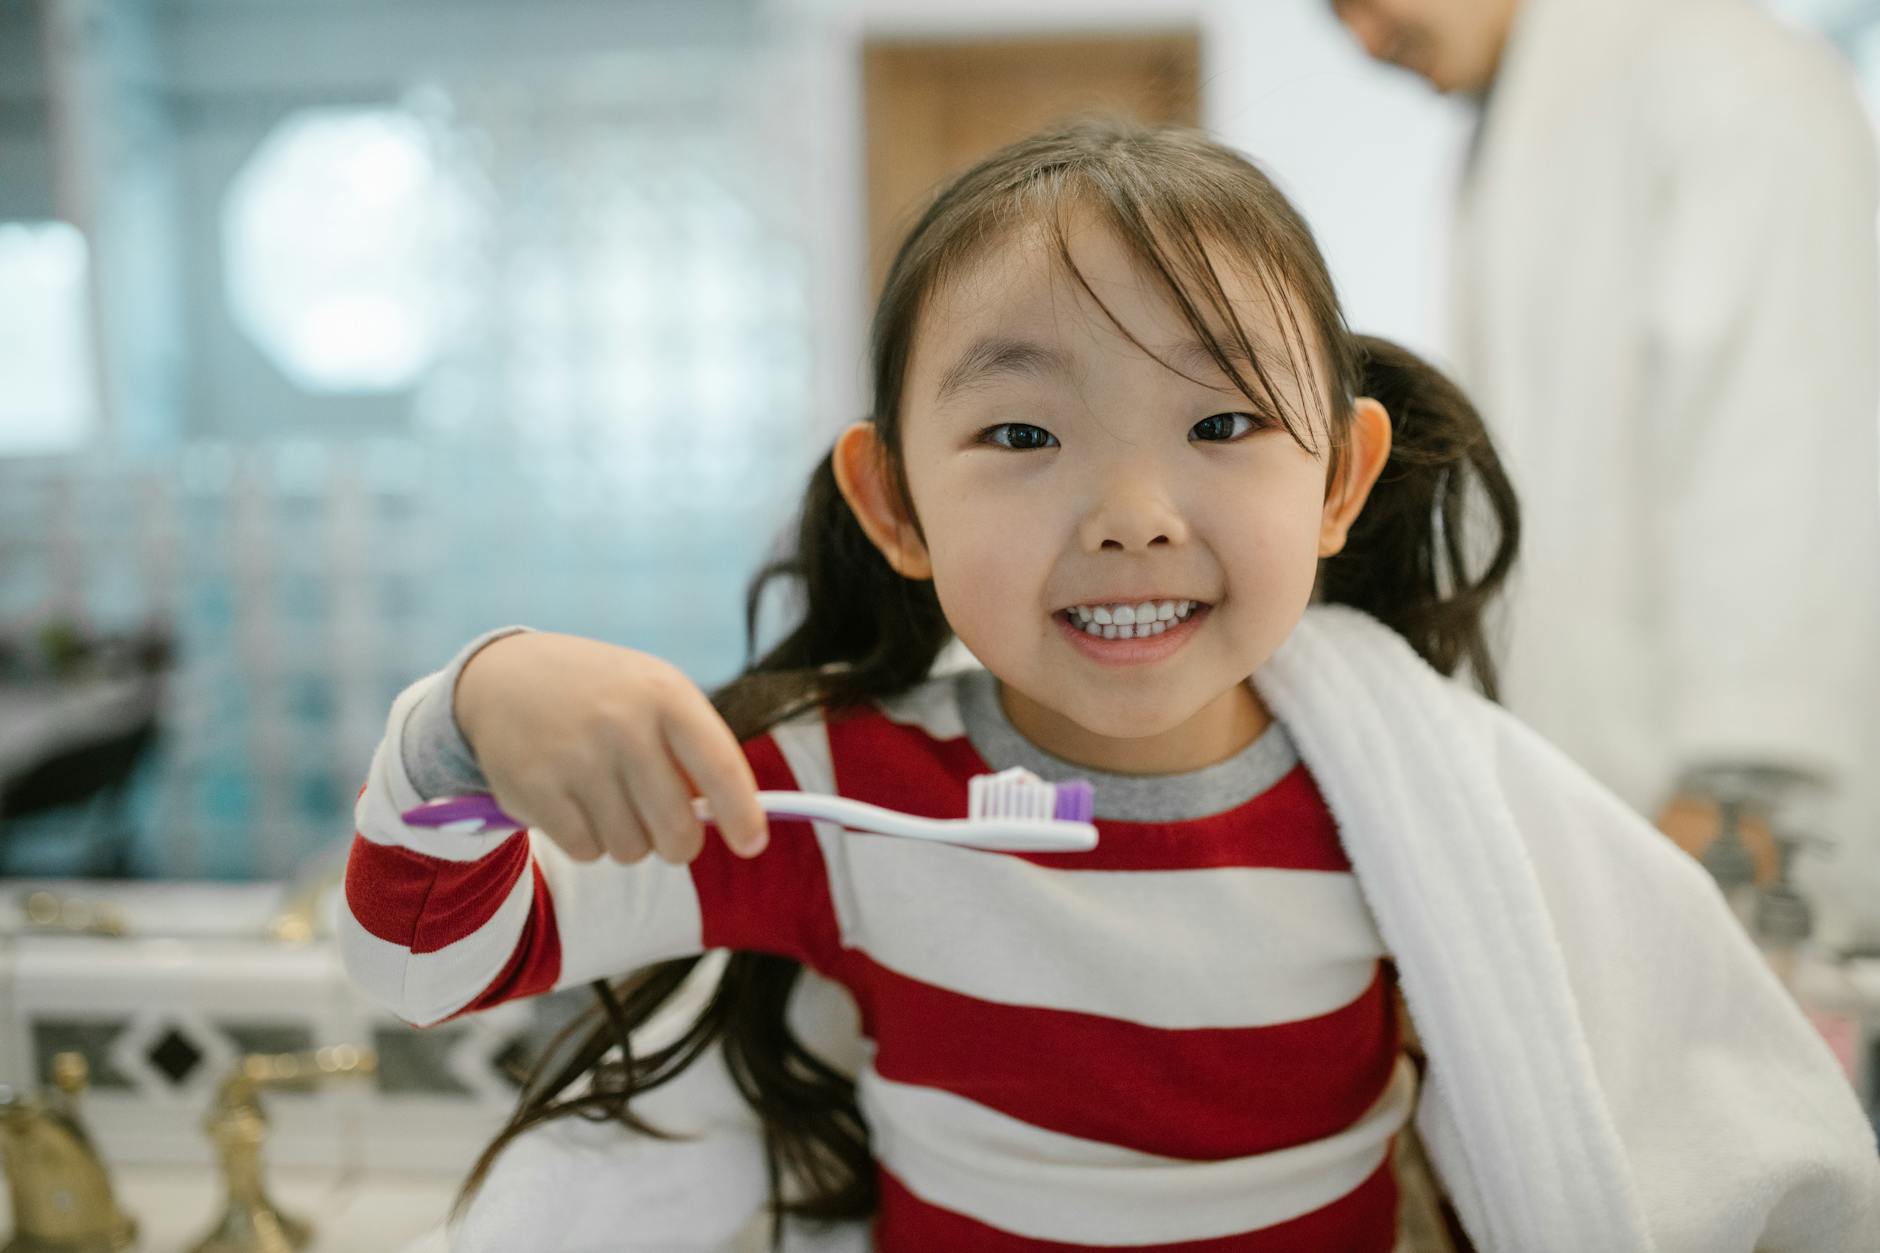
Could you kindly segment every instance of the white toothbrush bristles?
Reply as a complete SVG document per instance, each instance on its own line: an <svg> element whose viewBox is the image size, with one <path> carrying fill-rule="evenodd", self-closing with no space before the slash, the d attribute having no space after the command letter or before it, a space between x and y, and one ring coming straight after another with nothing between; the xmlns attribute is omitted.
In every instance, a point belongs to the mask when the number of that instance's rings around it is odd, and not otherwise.
<svg viewBox="0 0 1880 1253"><path fill-rule="evenodd" d="M1028 821L1047 821L1068 816L1060 812L1062 805L1058 786L1044 780L1022 767L1014 767L996 774L975 776L969 782L968 820L1005 819ZM1087 814L1076 815L1077 820L1087 820Z"/></svg>

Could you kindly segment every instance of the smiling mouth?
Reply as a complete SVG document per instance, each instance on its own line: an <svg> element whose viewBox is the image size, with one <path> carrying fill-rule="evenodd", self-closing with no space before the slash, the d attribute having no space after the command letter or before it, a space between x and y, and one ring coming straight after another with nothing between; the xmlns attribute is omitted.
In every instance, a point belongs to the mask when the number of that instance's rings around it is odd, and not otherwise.
<svg viewBox="0 0 1880 1253"><path fill-rule="evenodd" d="M1093 637L1105 639L1127 639L1146 638L1165 633L1205 613L1210 607L1206 602L1190 599L1163 599L1116 603L1098 603L1069 606L1054 615L1071 627Z"/></svg>

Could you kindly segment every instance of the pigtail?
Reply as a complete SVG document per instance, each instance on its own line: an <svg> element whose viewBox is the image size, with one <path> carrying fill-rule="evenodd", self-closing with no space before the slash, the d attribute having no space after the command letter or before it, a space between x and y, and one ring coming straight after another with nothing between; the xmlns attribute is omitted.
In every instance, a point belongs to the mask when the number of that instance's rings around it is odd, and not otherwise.
<svg viewBox="0 0 1880 1253"><path fill-rule="evenodd" d="M1358 608L1396 630L1435 668L1448 675L1464 663L1485 695L1497 697L1497 676L1484 619L1485 608L1499 592L1514 562L1520 534L1517 498L1477 410L1460 389L1439 371L1399 345L1376 337L1353 336L1360 394L1378 400L1391 415L1393 444L1387 463L1341 552L1322 563L1319 590L1321 599Z"/></svg>

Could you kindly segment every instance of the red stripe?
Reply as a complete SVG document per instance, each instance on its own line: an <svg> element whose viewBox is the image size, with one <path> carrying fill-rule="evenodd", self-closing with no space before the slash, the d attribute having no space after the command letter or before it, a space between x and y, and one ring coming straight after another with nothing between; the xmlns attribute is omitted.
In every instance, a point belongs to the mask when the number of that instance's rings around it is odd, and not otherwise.
<svg viewBox="0 0 1880 1253"><path fill-rule="evenodd" d="M1098 819L1099 847L1082 854L1030 854L1027 859L1044 866L1094 870L1139 871L1233 867L1270 868L1349 873L1352 869L1333 818L1308 770L1300 763L1266 790L1229 810L1199 818L1164 822L1128 822Z"/></svg>
<svg viewBox="0 0 1880 1253"><path fill-rule="evenodd" d="M533 899L529 917L505 967L484 991L451 1017L480 1010L510 1000L536 995L551 990L559 979L561 968L561 950L553 898L539 865L532 861Z"/></svg>
<svg viewBox="0 0 1880 1253"><path fill-rule="evenodd" d="M1135 1253L1391 1253L1397 1238L1398 1189L1388 1152L1376 1171L1351 1192L1318 1210L1254 1232L1202 1240L1127 1246ZM956 1253L1063 1253L1092 1246L1034 1239L1010 1233L922 1200L885 1168L878 1169L882 1201L873 1231L876 1253L927 1253L936 1249Z"/></svg>
<svg viewBox="0 0 1880 1253"><path fill-rule="evenodd" d="M1351 868L1333 818L1310 774L1301 763L1263 792L1224 812L1193 819L1165 822L1098 821L1100 840L1095 851L1073 854L1022 854L1039 865L1096 870L1156 870L1237 866L1349 872ZM965 737L939 741L915 726L896 723L871 706L830 715L828 729L839 794L924 817L961 818L968 814L968 778L991 770Z"/></svg>
<svg viewBox="0 0 1880 1253"><path fill-rule="evenodd" d="M1165 1030L1096 1015L983 1001L907 978L856 953L851 978L867 989L868 1025L878 1046L874 1067L886 1079L954 1093L1039 1128L1170 1157L1207 1161L1241 1157L1311 1142L1345 1129L1372 1107L1390 1082L1398 1050L1397 1025L1382 964L1370 986L1348 1005L1321 1016L1266 1027Z"/></svg>
<svg viewBox="0 0 1880 1253"><path fill-rule="evenodd" d="M526 869L533 877L533 897L529 916L505 965L481 994L449 1017L551 990L560 976L561 950L553 899L539 866L532 861L526 832L518 831L477 861L465 863L436 858L407 849L374 843L356 833L347 864L345 890L348 907L361 926L379 939L408 948L413 954L436 952L486 926Z"/></svg>
<svg viewBox="0 0 1880 1253"><path fill-rule="evenodd" d="M826 971L840 960L839 932L821 848L812 828L807 822L772 820L770 844L756 859L738 857L715 835L708 836L701 854L688 865L700 908L703 947L774 953L792 957Z"/></svg>
<svg viewBox="0 0 1880 1253"><path fill-rule="evenodd" d="M703 946L777 953L796 958L826 972L841 961L839 935L824 859L812 826L804 821L771 819L771 838L764 852L752 860L733 854L715 831L709 831L702 852L688 867L699 902ZM766 734L742 745L761 790L792 790L798 784L773 739Z"/></svg>
<svg viewBox="0 0 1880 1253"><path fill-rule="evenodd" d="M355 919L373 936L420 953L436 952L472 934L489 922L529 865L530 855L526 832L518 831L476 861L462 862L433 857L401 847L376 843L356 834L348 860L345 883L346 901Z"/></svg>

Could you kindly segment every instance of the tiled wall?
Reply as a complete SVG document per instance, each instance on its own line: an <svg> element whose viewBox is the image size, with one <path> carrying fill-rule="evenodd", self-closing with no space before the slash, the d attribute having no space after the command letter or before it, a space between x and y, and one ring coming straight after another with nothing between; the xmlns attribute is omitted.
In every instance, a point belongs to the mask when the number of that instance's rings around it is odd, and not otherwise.
<svg viewBox="0 0 1880 1253"><path fill-rule="evenodd" d="M294 395L226 310L213 228L224 205L211 178L185 221L210 233L185 255L195 340L172 396L176 429L132 453L101 449L75 458L0 458L0 629L23 631L62 617L104 631L159 619L180 638L160 756L138 790L136 873L163 878L279 878L350 830L349 808L393 694L479 631L516 620L659 652L706 685L729 676L743 656L742 589L791 512L820 444L844 415L816 413L805 217L813 189L791 181L786 102L766 105L700 85L737 79L753 54L717 52L710 66L668 56L663 80L644 63L599 65L546 82L468 81L426 91L409 106L435 137L439 165L475 213L447 278L462 302L448 344L409 390L361 398ZM9 829L0 872L58 874L64 841L58 825ZM184 113L178 150L192 151Z"/></svg>

